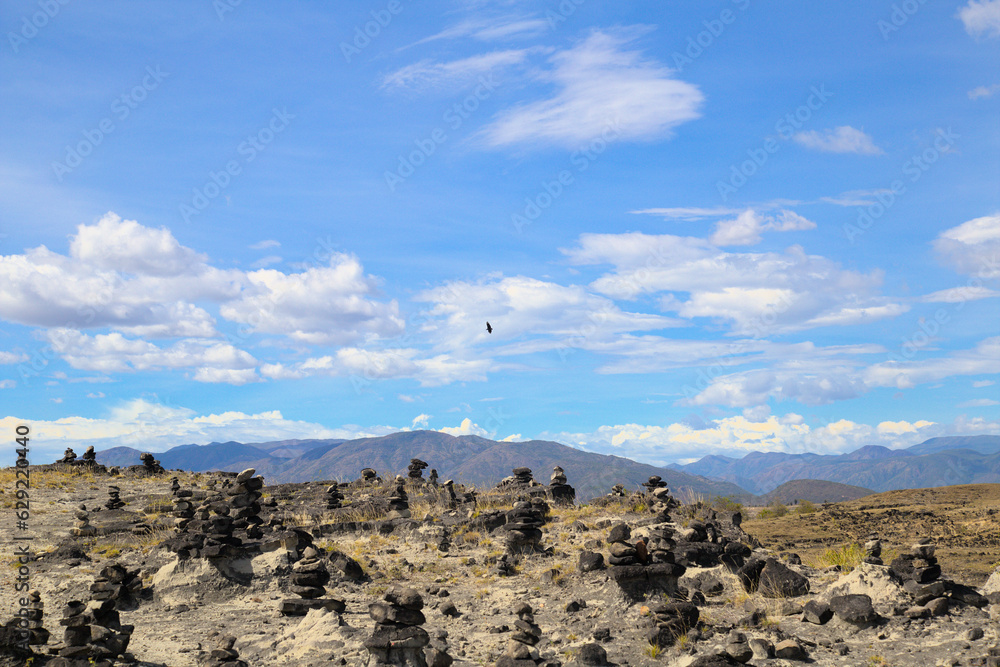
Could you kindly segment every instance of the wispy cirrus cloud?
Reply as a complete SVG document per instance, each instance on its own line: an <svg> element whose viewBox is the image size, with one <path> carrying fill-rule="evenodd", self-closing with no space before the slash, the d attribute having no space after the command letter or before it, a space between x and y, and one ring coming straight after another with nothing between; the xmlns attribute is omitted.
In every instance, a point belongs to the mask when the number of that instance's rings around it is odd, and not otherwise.
<svg viewBox="0 0 1000 667"><path fill-rule="evenodd" d="M498 70L525 64L530 54L540 49L519 49L498 51L445 62L438 62L428 59L422 60L394 71L384 77L382 81L382 88L426 88L459 85L463 82L471 81L482 75Z"/></svg>
<svg viewBox="0 0 1000 667"><path fill-rule="evenodd" d="M793 137L794 141L807 148L824 152L839 153L852 153L868 155L883 154L883 150L876 146L871 137L862 131L850 126L841 126L821 132L815 130L796 133Z"/></svg>

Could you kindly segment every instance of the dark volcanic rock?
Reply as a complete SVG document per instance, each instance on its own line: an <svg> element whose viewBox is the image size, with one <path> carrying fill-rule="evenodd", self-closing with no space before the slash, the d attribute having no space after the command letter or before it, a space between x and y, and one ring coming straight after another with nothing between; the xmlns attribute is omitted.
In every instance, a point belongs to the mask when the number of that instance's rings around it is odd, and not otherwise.
<svg viewBox="0 0 1000 667"><path fill-rule="evenodd" d="M879 617L872 605L872 600L870 596L862 594L850 594L831 597L829 604L830 608L839 619L851 624L864 626L876 622Z"/></svg>

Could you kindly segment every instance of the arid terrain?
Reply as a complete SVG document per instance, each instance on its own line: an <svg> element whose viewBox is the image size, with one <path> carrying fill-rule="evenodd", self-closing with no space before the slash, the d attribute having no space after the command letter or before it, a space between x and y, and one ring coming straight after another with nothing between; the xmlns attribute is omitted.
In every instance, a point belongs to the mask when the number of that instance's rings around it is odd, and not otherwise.
<svg viewBox="0 0 1000 667"><path fill-rule="evenodd" d="M612 665L740 664L710 655L754 649L751 665L833 665L898 666L984 664L989 648L1000 644L1000 574L987 579L1000 562L1000 485L984 484L882 493L824 507L794 506L782 517L776 507L744 509L747 542L760 541L752 556L765 558L787 552L782 561L809 581L807 594L767 598L760 590L749 591L726 566L688 567L673 599L652 587L644 600L624 597L613 575L614 566L582 572L581 553L616 554L607 541L611 527L624 523L639 542L655 523L648 495L637 493L592 505L552 506L541 530L540 552L523 555L504 573L504 531L483 522L510 509L517 496L480 490L476 506L447 507L447 494L425 482L408 484L410 520L386 519L392 484L343 485L344 508L327 510L323 483L264 485L261 514L265 532L248 558L181 560L162 544L175 535L171 476L195 499L213 494L208 485L233 475L171 472L156 476L114 477L77 468L32 467L31 507L28 533L38 559L30 563L31 586L40 590L49 645L34 647L40 657L61 647L64 627L58 623L68 602L90 600L92 582L105 566L117 563L139 571L143 587L136 605L121 611L121 623L135 626L122 664L180 667L204 664L220 637L232 635L240 659L253 666L374 665L364 644L376 627L368 609L396 585L411 587L422 596L426 630L433 646L460 665L492 665L505 654L520 626L514 609L527 601L541 635L532 655L535 664L595 664L593 644L601 645ZM979 606L948 587L930 618L904 612L917 602L882 566L857 565L870 532L879 533L885 564L924 537L935 547L944 580L963 583L993 595ZM325 596L344 601L344 612L315 610L302 617L280 615L280 601L294 598L290 576L303 548L289 543L292 527L306 531L332 574ZM803 620L803 605L841 593L868 594L879 619L867 624L847 622L838 615L822 625ZM650 642L659 614L677 598L695 600L698 622L668 642ZM5 622L17 612L16 559L10 546L0 586L0 612ZM710 502L671 509L672 529L683 535L695 523L716 525ZM12 470L0 471L0 500L8 517L0 526L3 543L14 545L15 525ZM805 653L794 659L756 657L768 641L775 646L792 638ZM83 503L98 536L71 537L75 511ZM104 509L110 483L120 486L123 509ZM338 553L361 566L361 575L333 566ZM719 527L733 516L716 500ZM722 586L700 585L693 575L715 577Z"/></svg>

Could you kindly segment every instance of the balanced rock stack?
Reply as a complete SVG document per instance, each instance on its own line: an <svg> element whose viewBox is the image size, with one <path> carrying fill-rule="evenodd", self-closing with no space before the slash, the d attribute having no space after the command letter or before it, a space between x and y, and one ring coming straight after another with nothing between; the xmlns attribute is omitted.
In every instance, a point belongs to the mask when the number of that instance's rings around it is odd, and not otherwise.
<svg viewBox="0 0 1000 667"><path fill-rule="evenodd" d="M511 478L515 486L533 486L535 482L534 482L531 469L526 467L519 467L512 469L512 478Z"/></svg>
<svg viewBox="0 0 1000 667"><path fill-rule="evenodd" d="M369 607L369 615L376 623L373 635L364 642L364 646L375 659L375 665L406 665L425 667L426 661L423 649L431 642L428 633L421 627L426 620L422 610L424 603L418 592L411 588L393 586L385 594L382 602L373 603Z"/></svg>
<svg viewBox="0 0 1000 667"><path fill-rule="evenodd" d="M645 544L638 540L635 545L630 542L631 534L630 528L625 523L618 523L612 527L608 537L610 555L607 562L613 566L624 566L633 565L637 563L645 563L648 559L648 552Z"/></svg>
<svg viewBox="0 0 1000 667"><path fill-rule="evenodd" d="M85 504L80 504L74 515L76 519L75 527L71 531L71 535L78 537L87 537L96 535L98 530L89 524L89 513L86 508Z"/></svg>
<svg viewBox="0 0 1000 667"><path fill-rule="evenodd" d="M869 536L864 546L865 552L864 562L873 565L882 565L884 564L881 558L882 545L879 539L878 533L873 532Z"/></svg>
<svg viewBox="0 0 1000 667"><path fill-rule="evenodd" d="M330 579L330 574L318 551L311 544L303 550L302 558L292 565L292 592L298 595L301 599L284 599L279 606L279 612L286 616L305 616L311 609L324 609L339 613L344 611L346 605L343 600L321 597L326 594L325 585Z"/></svg>
<svg viewBox="0 0 1000 667"><path fill-rule="evenodd" d="M673 553L660 544L656 545L657 562L652 562L646 541L641 540L631 541L631 531L626 524L620 523L613 526L608 536L610 555L608 561L613 567L607 572L627 599L634 602L644 599L654 593L661 593L672 598L678 596L678 579L686 570L685 566L673 563Z"/></svg>
<svg viewBox="0 0 1000 667"><path fill-rule="evenodd" d="M540 528L543 524L542 513L529 502L525 501L519 501L514 504L514 508L506 513L506 522L502 528L506 534L506 548L508 553L514 555L538 551L542 535Z"/></svg>
<svg viewBox="0 0 1000 667"><path fill-rule="evenodd" d="M111 484L108 489L109 500L105 502L105 507L110 510L120 509L126 505L120 498L120 487Z"/></svg>
<svg viewBox="0 0 1000 667"><path fill-rule="evenodd" d="M436 469L431 469L429 475L428 481L432 486L438 486L438 481L439 477L438 473Z"/></svg>
<svg viewBox="0 0 1000 667"><path fill-rule="evenodd" d="M396 477L393 495L388 498L389 510L387 517L389 519L406 518L410 518L411 514L408 502L408 496L405 489L405 479L401 476Z"/></svg>
<svg viewBox="0 0 1000 667"><path fill-rule="evenodd" d="M614 497L623 497L627 495L624 485L619 483L614 485L608 495Z"/></svg>
<svg viewBox="0 0 1000 667"><path fill-rule="evenodd" d="M410 460L408 468L408 476L411 481L423 481L422 472L424 469L428 467L428 463L416 458Z"/></svg>
<svg viewBox="0 0 1000 667"><path fill-rule="evenodd" d="M142 453L140 456L140 460L143 464L144 470L147 474L157 474L165 472L159 461L155 459L151 453Z"/></svg>
<svg viewBox="0 0 1000 667"><path fill-rule="evenodd" d="M264 522L260 516L261 508L259 501L264 483L264 479L259 476L254 476L256 471L251 467L236 475L236 484L227 490L230 497L229 504L235 511L232 524L232 529L244 531L249 539L259 539L264 535L260 527Z"/></svg>
<svg viewBox="0 0 1000 667"><path fill-rule="evenodd" d="M170 488L172 496L176 496L181 487L180 488L179 479L177 476L171 478L171 483Z"/></svg>
<svg viewBox="0 0 1000 667"><path fill-rule="evenodd" d="M662 481L661 477L654 475L649 478L648 481L643 483L642 486L646 487L648 493L653 493L655 489L663 488L667 488L667 484Z"/></svg>
<svg viewBox="0 0 1000 667"><path fill-rule="evenodd" d="M194 505L191 501L193 494L192 490L178 488L176 491L172 488L174 497L173 504L174 525L179 530L183 530L195 516Z"/></svg>
<svg viewBox="0 0 1000 667"><path fill-rule="evenodd" d="M104 601L93 601L88 604L78 601L70 601L64 609L64 617L59 623L67 628L64 633L64 648L59 650L59 658L48 663L52 667L76 667L76 665L98 665L111 667L112 661L117 655L125 653L134 627L130 625L122 625L114 601L109 599Z"/></svg>
<svg viewBox="0 0 1000 667"><path fill-rule="evenodd" d="M541 639L541 629L535 622L532 608L529 604L521 602L514 611L519 620L515 622L515 630L510 639L505 653L495 663L496 667L534 667L542 663L537 649L535 648Z"/></svg>
<svg viewBox="0 0 1000 667"><path fill-rule="evenodd" d="M113 564L102 569L91 586L92 599L102 602L111 600L117 609L134 608L138 606L140 593L143 587L138 570L128 570L120 564Z"/></svg>
<svg viewBox="0 0 1000 667"><path fill-rule="evenodd" d="M361 470L361 481L367 483L374 483L378 481L377 472L372 468L365 468Z"/></svg>
<svg viewBox="0 0 1000 667"><path fill-rule="evenodd" d="M233 636L220 636L216 643L216 648L211 651L199 659L199 664L203 667L249 667L248 663L240 659L238 652L233 648L237 639Z"/></svg>
<svg viewBox="0 0 1000 667"><path fill-rule="evenodd" d="M63 463L68 463L72 464L76 460L77 456L72 448L67 448L64 453L64 457L58 462Z"/></svg>
<svg viewBox="0 0 1000 667"><path fill-rule="evenodd" d="M894 575L905 583L910 580L918 584L925 584L937 580L941 574L941 569L934 554L935 548L926 537L913 544L910 554L900 555L891 562L890 569Z"/></svg>
<svg viewBox="0 0 1000 667"><path fill-rule="evenodd" d="M567 484L567 478L564 471L561 467L557 466L553 469L548 490L550 497L554 504L561 505L573 504L575 499L575 489L571 486Z"/></svg>
<svg viewBox="0 0 1000 667"><path fill-rule="evenodd" d="M339 485L335 483L329 486L328 486L325 492L326 498L326 509L328 510L341 509L344 498L344 494L339 490Z"/></svg>
<svg viewBox="0 0 1000 667"><path fill-rule="evenodd" d="M86 464L96 464L96 453L92 445L87 447L82 457L82 461Z"/></svg>
<svg viewBox="0 0 1000 667"><path fill-rule="evenodd" d="M30 634L28 641L28 645L45 645L48 641L49 635L49 631L43 627L43 620L44 606L42 602L40 592L36 589L32 589L28 595L28 605L27 628Z"/></svg>

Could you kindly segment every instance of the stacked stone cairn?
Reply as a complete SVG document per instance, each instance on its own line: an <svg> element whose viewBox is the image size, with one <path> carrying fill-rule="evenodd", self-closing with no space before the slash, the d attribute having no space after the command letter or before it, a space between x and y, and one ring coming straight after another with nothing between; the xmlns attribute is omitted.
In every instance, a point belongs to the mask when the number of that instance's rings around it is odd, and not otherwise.
<svg viewBox="0 0 1000 667"><path fill-rule="evenodd" d="M84 667L90 665L96 665L102 667L112 667L115 656L125 653L134 627L130 625L122 625L113 598L102 601L93 600L88 604L78 601L70 601L64 609L64 616L59 622L65 629L63 638L65 646L58 651L60 657L47 663L51 667Z"/></svg>
<svg viewBox="0 0 1000 667"><path fill-rule="evenodd" d="M541 511L528 501L519 501L514 504L514 508L506 513L506 522L502 528L506 535L506 549L508 554L517 555L539 551L542 534L540 528L544 523Z"/></svg>
<svg viewBox="0 0 1000 667"><path fill-rule="evenodd" d="M557 466L553 470L548 489L548 493L554 504L559 505L572 505L575 500L575 489L571 486L567 484L567 477L564 471L561 467Z"/></svg>
<svg viewBox="0 0 1000 667"><path fill-rule="evenodd" d="M626 497L627 493L624 485L619 483L614 485L608 495L612 497Z"/></svg>
<svg viewBox="0 0 1000 667"><path fill-rule="evenodd" d="M330 574L318 551L311 544L303 550L302 558L292 565L292 592L298 595L300 599L284 599L279 606L279 612L286 616L305 616L311 609L323 609L340 613L344 611L346 605L343 600L322 597L326 594L325 585L330 581Z"/></svg>
<svg viewBox="0 0 1000 667"><path fill-rule="evenodd" d="M91 587L92 599L101 602L112 601L117 609L132 609L138 606L140 596L143 586L138 570L129 570L118 563L102 568Z"/></svg>
<svg viewBox="0 0 1000 667"><path fill-rule="evenodd" d="M233 636L222 636L217 639L216 648L211 651L199 659L199 664L203 667L249 667L248 663L243 660L239 659L239 653L233 648L237 639Z"/></svg>
<svg viewBox="0 0 1000 667"><path fill-rule="evenodd" d="M377 472L372 468L365 468L361 470L361 481L365 483L376 483L379 481L377 476Z"/></svg>
<svg viewBox="0 0 1000 667"><path fill-rule="evenodd" d="M142 453L140 456L140 460L143 464L144 470L147 474L160 474L165 472L165 470L161 465L159 461L154 458L153 454L149 453Z"/></svg>
<svg viewBox="0 0 1000 667"><path fill-rule="evenodd" d="M89 520L89 513L86 508L86 504L80 504L74 515L76 519L75 527L71 530L71 534L76 537L89 537L97 534L97 529L90 525Z"/></svg>
<svg viewBox="0 0 1000 667"><path fill-rule="evenodd" d="M226 491L230 497L229 504L235 511L233 515L232 528L245 532L248 539L259 539L264 535L260 526L265 522L260 516L261 508L259 501L262 495L261 490L264 484L264 478L255 475L255 469L249 468L236 475L236 484Z"/></svg>
<svg viewBox="0 0 1000 667"><path fill-rule="evenodd" d="M82 457L83 464L87 464L92 465L96 464L96 453L93 446L88 446L85 452Z"/></svg>
<svg viewBox="0 0 1000 667"><path fill-rule="evenodd" d="M408 496L405 488L406 478L401 476L397 476L393 493L388 499L389 508L388 519L410 518L411 514L408 502Z"/></svg>
<svg viewBox="0 0 1000 667"><path fill-rule="evenodd" d="M32 589L28 595L28 604L27 629L30 635L28 642L29 645L45 645L48 641L50 632L43 627L43 620L44 606L42 602L40 592L36 589Z"/></svg>
<svg viewBox="0 0 1000 667"><path fill-rule="evenodd" d="M59 463L66 463L73 464L77 458L77 456L72 448L67 448L64 453L64 458L60 459Z"/></svg>
<svg viewBox="0 0 1000 667"><path fill-rule="evenodd" d="M105 503L105 507L110 510L120 509L126 506L120 497L120 487L111 484L108 488L109 499Z"/></svg>
<svg viewBox="0 0 1000 667"><path fill-rule="evenodd" d="M660 541L655 546L656 563L652 559L646 542L638 539L633 543L631 539L631 531L625 523L618 523L611 528L608 537L610 555L607 562L613 567L608 572L611 578L615 582L626 599L632 602L639 601L654 593L661 593L671 597L677 597L679 588L678 579L686 570L685 566L673 563L673 553Z"/></svg>
<svg viewBox="0 0 1000 667"><path fill-rule="evenodd" d="M369 614L376 624L373 634L364 642L364 646L375 659L375 665L407 665L415 667L427 667L424 649L430 642L429 634L421 627L426 620L422 610L424 603L418 592L411 588L394 586L385 593L382 601L369 605Z"/></svg>
<svg viewBox="0 0 1000 667"><path fill-rule="evenodd" d="M422 471L428 467L428 463L416 458L410 460L408 468L408 476L411 482L422 482L423 480Z"/></svg>
<svg viewBox="0 0 1000 667"><path fill-rule="evenodd" d="M436 469L431 469L429 475L428 481L431 485L436 487L439 483L438 481L439 477L438 473Z"/></svg>
<svg viewBox="0 0 1000 667"><path fill-rule="evenodd" d="M326 509L330 510L341 509L344 498L344 494L340 491L338 483L331 484L333 485L328 486L325 492L326 498Z"/></svg>
<svg viewBox="0 0 1000 667"><path fill-rule="evenodd" d="M501 482L501 484L509 480L510 485L517 487L529 487L535 485L531 469L526 467L518 467L513 469L512 470L512 476L507 478Z"/></svg>
<svg viewBox="0 0 1000 667"><path fill-rule="evenodd" d="M881 557L882 545L877 532L872 532L869 536L864 546L865 550L865 555L863 562L874 565L884 565Z"/></svg>
<svg viewBox="0 0 1000 667"><path fill-rule="evenodd" d="M667 484L662 481L661 477L655 475L650 477L648 481L641 485L647 488L647 492L652 493L657 489L662 488L666 488Z"/></svg>
<svg viewBox="0 0 1000 667"><path fill-rule="evenodd" d="M179 478L175 476L170 479L170 485L171 495L176 496L178 491L181 489L179 482Z"/></svg>
<svg viewBox="0 0 1000 667"><path fill-rule="evenodd" d="M195 508L191 500L193 493L190 489L180 489L179 486L175 491L171 486L174 497L172 513L174 517L174 524L177 530L181 531L185 529L195 515ZM174 478L175 483L178 478Z"/></svg>
<svg viewBox="0 0 1000 667"><path fill-rule="evenodd" d="M509 641L505 652L495 663L495 667L534 667L545 663L540 657L536 647L541 638L541 629L535 622L532 607L523 601L514 609L518 619L515 623L515 629Z"/></svg>

